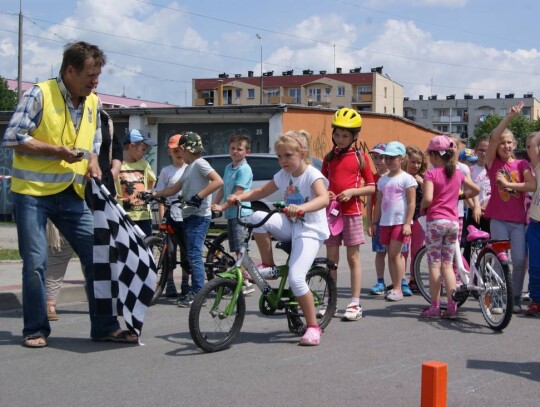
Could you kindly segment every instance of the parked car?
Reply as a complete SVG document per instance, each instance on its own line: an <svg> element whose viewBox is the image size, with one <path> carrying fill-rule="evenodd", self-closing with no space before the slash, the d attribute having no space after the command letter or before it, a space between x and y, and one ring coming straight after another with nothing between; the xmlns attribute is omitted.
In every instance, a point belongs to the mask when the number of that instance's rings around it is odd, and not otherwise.
<svg viewBox="0 0 540 407"><path fill-rule="evenodd" d="M279 164L278 158L276 154L253 153L246 157L248 163L251 167L253 174L253 182L252 187L255 188L263 185L273 178L274 174L278 172L281 168ZM219 155L214 155L202 156L223 178L225 168L231 161L229 154L221 154ZM278 191L273 194L264 198L259 201L254 201L250 204L254 210L270 211L273 207L273 203L282 199ZM312 157L312 163L316 168L320 170L322 166L322 160L316 157Z"/></svg>

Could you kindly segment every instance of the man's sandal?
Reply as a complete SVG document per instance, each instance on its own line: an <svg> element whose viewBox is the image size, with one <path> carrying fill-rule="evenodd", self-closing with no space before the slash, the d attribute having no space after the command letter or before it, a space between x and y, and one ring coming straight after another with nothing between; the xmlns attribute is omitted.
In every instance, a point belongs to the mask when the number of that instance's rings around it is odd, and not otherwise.
<svg viewBox="0 0 540 407"><path fill-rule="evenodd" d="M36 335L31 335L23 339L22 346L29 348L43 348L47 346L48 345L46 337L40 334Z"/></svg>
<svg viewBox="0 0 540 407"><path fill-rule="evenodd" d="M110 342L117 343L134 344L138 344L139 338L133 333L128 330L124 330L116 334L112 333L104 337L98 338L92 338L92 341L99 342Z"/></svg>

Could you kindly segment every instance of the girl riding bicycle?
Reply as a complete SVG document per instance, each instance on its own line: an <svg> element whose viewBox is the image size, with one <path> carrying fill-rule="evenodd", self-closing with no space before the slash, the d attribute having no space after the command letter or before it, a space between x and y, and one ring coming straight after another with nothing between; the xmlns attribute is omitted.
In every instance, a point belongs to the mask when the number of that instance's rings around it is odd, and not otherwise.
<svg viewBox="0 0 540 407"><path fill-rule="evenodd" d="M287 205L287 214L274 215L262 227L255 229L253 233L264 265L274 266L271 237L284 241L292 241L292 246L289 261L289 285L297 299L307 322L307 330L300 340L300 345L319 345L321 330L317 323L315 307L312 294L306 282L306 275L325 239L329 237L325 208L329 203L327 188L328 182L321 172L310 165L310 153L309 149L310 135L305 131L290 131L277 138L274 146L282 170L275 174L272 180L260 187L239 195L232 195L226 200L231 204L241 201L251 201L260 199L280 190ZM255 212L250 219L255 224L264 218L265 212Z"/></svg>
<svg viewBox="0 0 540 407"><path fill-rule="evenodd" d="M427 149L427 153L433 168L427 171L424 178L423 195L421 203L421 213L427 215L425 236L428 257L429 273L429 284L432 302L430 307L425 308L419 315L424 318L457 318L457 303L453 300L452 295L456 289L456 279L453 269L453 262L455 247L455 243L458 238L459 226L457 207L461 184L464 183L466 187L463 198L471 198L479 193L479 187L460 171L456 170L456 164L454 158L456 151L456 143L447 136L436 136L431 139ZM445 283L447 298L447 309L441 316L440 299L441 281L440 276L442 272Z"/></svg>

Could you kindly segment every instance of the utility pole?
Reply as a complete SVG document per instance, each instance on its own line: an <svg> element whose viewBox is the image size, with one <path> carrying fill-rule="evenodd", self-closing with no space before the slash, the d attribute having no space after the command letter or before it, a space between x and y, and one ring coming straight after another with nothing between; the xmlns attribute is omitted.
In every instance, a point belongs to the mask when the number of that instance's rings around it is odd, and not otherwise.
<svg viewBox="0 0 540 407"><path fill-rule="evenodd" d="M263 60L262 41L262 36L258 33L256 33L256 37L259 39L260 45L260 105L264 104L263 103Z"/></svg>
<svg viewBox="0 0 540 407"><path fill-rule="evenodd" d="M23 27L22 4L22 0L20 0L19 24L18 43L18 70L17 87L17 91L18 101L20 101L22 96L22 52L23 40L22 42L23 34Z"/></svg>

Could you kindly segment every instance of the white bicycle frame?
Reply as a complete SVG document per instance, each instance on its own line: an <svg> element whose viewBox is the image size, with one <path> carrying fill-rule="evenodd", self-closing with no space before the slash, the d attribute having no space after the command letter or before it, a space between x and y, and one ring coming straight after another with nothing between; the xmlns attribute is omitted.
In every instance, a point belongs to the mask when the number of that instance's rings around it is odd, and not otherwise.
<svg viewBox="0 0 540 407"><path fill-rule="evenodd" d="M478 255L485 247L479 250L471 250L471 259L470 270L466 270L461 253L461 249L458 241L456 239L456 246L455 257L456 263L460 277L463 283L469 290L478 292L482 294L488 291L483 280L482 275L476 266ZM492 267L490 264L484 264L491 276L496 280L499 288L504 282L496 271ZM471 279L471 271L476 279L477 284L473 284L474 279ZM505 253L498 253L494 251L497 258L501 255L507 256ZM489 286L489 290L493 291L493 288Z"/></svg>
<svg viewBox="0 0 540 407"><path fill-rule="evenodd" d="M455 251L454 256L455 264L464 287L469 290L483 294L489 290L485 287L485 283L480 272L476 266L478 255L486 246L479 250L475 249L471 250L471 259L469 269L467 269L463 261L459 239L455 241ZM502 285L504 282L495 270L488 264L486 264L490 274L495 278L499 285ZM422 228L426 231L426 224L425 217L420 217L418 220ZM473 284L474 279L470 275L476 277L476 284ZM488 289L493 291L492 286ZM470 243L474 244L475 240ZM494 253L498 256L500 254Z"/></svg>

